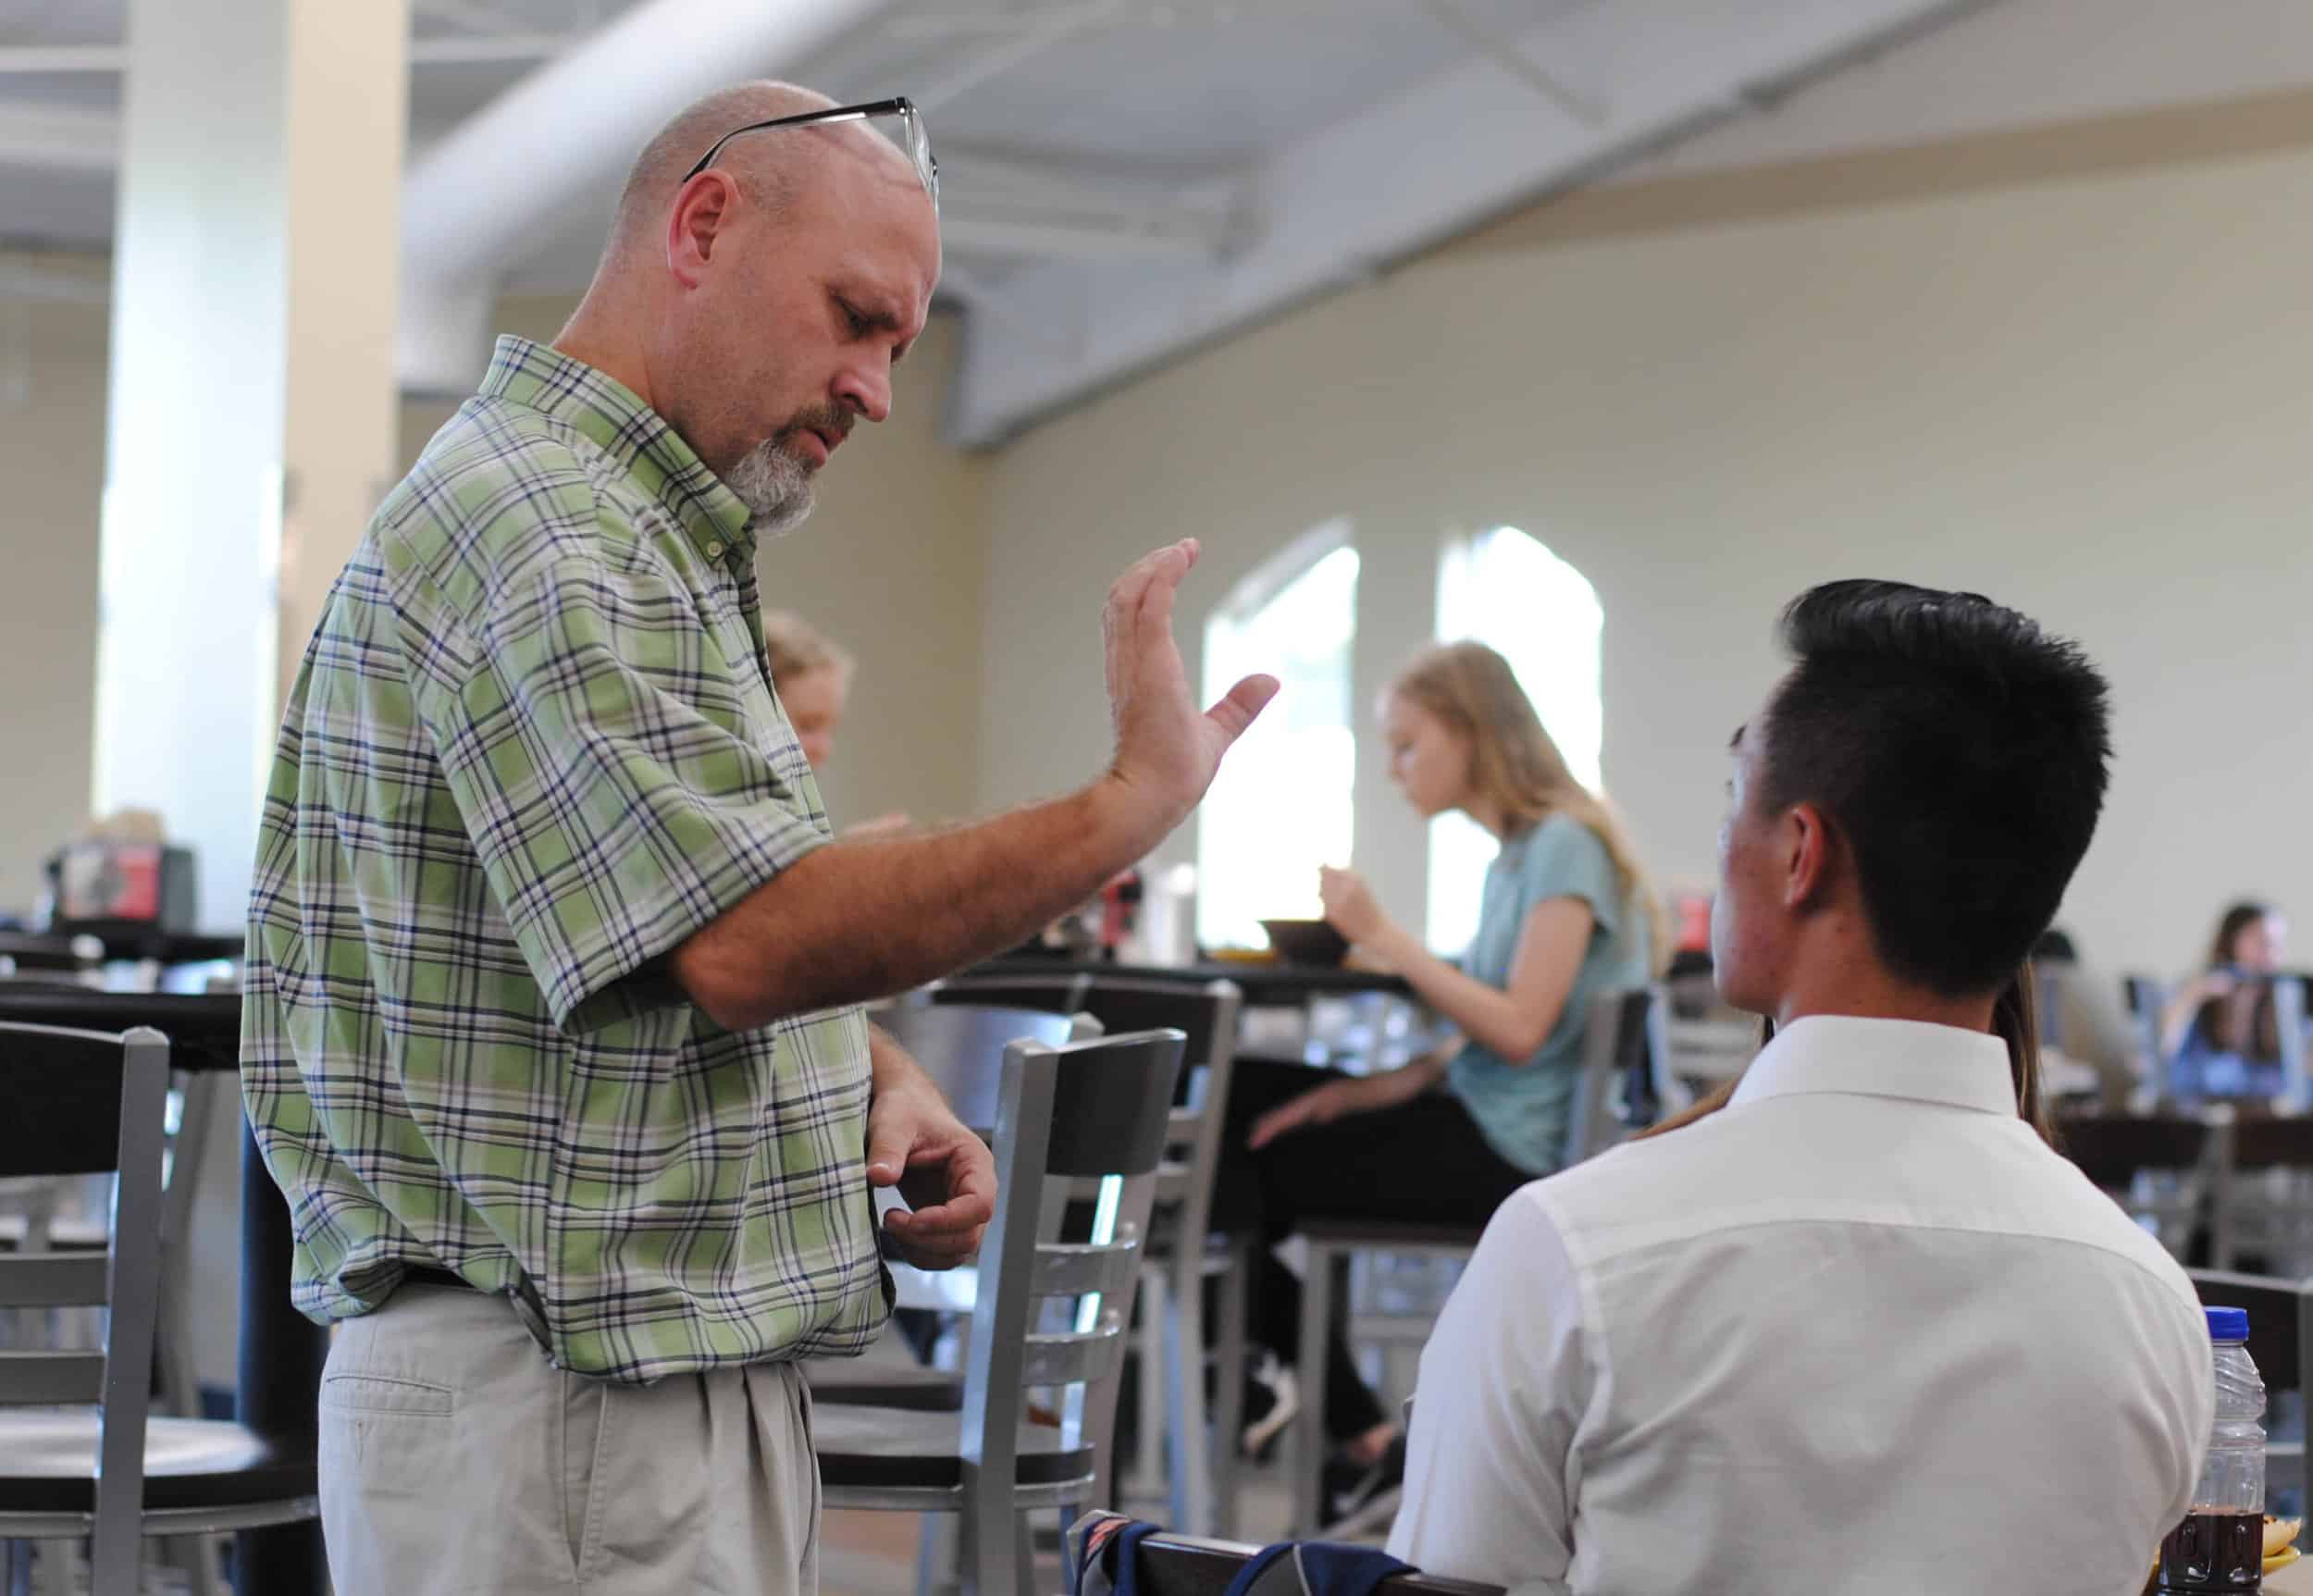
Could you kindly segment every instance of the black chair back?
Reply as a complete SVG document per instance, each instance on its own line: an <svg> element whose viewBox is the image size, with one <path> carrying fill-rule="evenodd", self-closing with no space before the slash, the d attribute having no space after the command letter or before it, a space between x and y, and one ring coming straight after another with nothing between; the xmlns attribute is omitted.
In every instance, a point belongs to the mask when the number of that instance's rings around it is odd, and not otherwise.
<svg viewBox="0 0 2313 1596"><path fill-rule="evenodd" d="M1139 1541L1134 1574L1140 1596L1224 1596L1232 1581L1260 1549L1249 1545L1157 1532ZM1498 1587L1411 1572L1384 1579L1375 1589L1375 1596L1503 1596ZM1115 1585L1113 1563L1119 1552L1113 1537L1103 1552L1103 1565ZM1075 1543L1082 1528L1069 1538Z"/></svg>
<svg viewBox="0 0 2313 1596"><path fill-rule="evenodd" d="M2111 1192L2126 1192L2140 1170L2184 1170L2198 1168L2207 1155L2210 1130L2202 1120L2181 1116L2071 1117L2059 1121L2059 1148L2099 1187Z"/></svg>

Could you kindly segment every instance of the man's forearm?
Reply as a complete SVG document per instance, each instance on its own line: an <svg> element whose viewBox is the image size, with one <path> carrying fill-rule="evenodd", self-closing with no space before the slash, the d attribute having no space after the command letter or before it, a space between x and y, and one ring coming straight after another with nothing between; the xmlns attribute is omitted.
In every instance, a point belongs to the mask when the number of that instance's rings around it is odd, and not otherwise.
<svg viewBox="0 0 2313 1596"><path fill-rule="evenodd" d="M675 951L674 976L712 1019L733 1029L754 1027L782 1017L890 996L1014 946L1087 897L1160 839L1169 823L1112 779L1074 794L937 835L831 843L769 882Z"/></svg>

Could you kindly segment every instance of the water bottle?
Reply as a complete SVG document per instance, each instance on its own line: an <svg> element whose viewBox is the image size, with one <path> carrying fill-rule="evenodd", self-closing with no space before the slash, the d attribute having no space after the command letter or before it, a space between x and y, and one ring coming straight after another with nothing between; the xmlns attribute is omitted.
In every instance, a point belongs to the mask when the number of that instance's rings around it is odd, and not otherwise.
<svg viewBox="0 0 2313 1596"><path fill-rule="evenodd" d="M2266 1435L2261 1424L2266 1401L2263 1381L2246 1349L2249 1319L2245 1309L2210 1306L2204 1311L2212 1345L2215 1407L2209 1449L2185 1518L2162 1542L2158 1590L2166 1592L2256 1591L2261 1585Z"/></svg>

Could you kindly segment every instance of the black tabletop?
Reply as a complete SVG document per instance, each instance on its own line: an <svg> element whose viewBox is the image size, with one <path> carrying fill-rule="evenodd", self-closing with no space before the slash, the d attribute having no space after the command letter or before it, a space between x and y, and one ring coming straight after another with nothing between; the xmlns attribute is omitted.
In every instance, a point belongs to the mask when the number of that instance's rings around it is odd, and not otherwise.
<svg viewBox="0 0 2313 1596"><path fill-rule="evenodd" d="M162 1032L172 1041L172 1064L184 1069L238 1070L241 998L237 992L205 994L122 992L56 983L0 983L0 1019L28 1023L113 1032L146 1025Z"/></svg>
<svg viewBox="0 0 2313 1596"><path fill-rule="evenodd" d="M970 974L1023 979L1085 975L1182 981L1229 980L1240 987L1249 1004L1268 1006L1298 1005L1312 996L1376 993L1411 996L1412 989L1403 977L1352 969L1261 962L1209 961L1188 966L1154 966L1089 960L1008 957L974 968Z"/></svg>

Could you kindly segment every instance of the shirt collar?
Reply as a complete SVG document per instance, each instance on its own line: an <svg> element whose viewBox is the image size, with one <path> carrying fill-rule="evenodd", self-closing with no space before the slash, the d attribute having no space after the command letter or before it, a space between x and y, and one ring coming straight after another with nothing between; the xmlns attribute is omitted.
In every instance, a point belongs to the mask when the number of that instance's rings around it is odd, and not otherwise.
<svg viewBox="0 0 2313 1596"><path fill-rule="evenodd" d="M613 377L548 346L517 337L501 336L479 390L481 395L528 407L561 420L592 440L632 476L642 489L663 504L707 559L719 562L736 555L742 570L753 558L756 538L748 509L661 415Z"/></svg>
<svg viewBox="0 0 2313 1596"><path fill-rule="evenodd" d="M1895 1097L2011 1117L2019 1112L2006 1043L1995 1035L1925 1022L1843 1016L1809 1016L1782 1028L1748 1068L1733 1097L1732 1107L1775 1097L1818 1094L1841 1094Z"/></svg>

